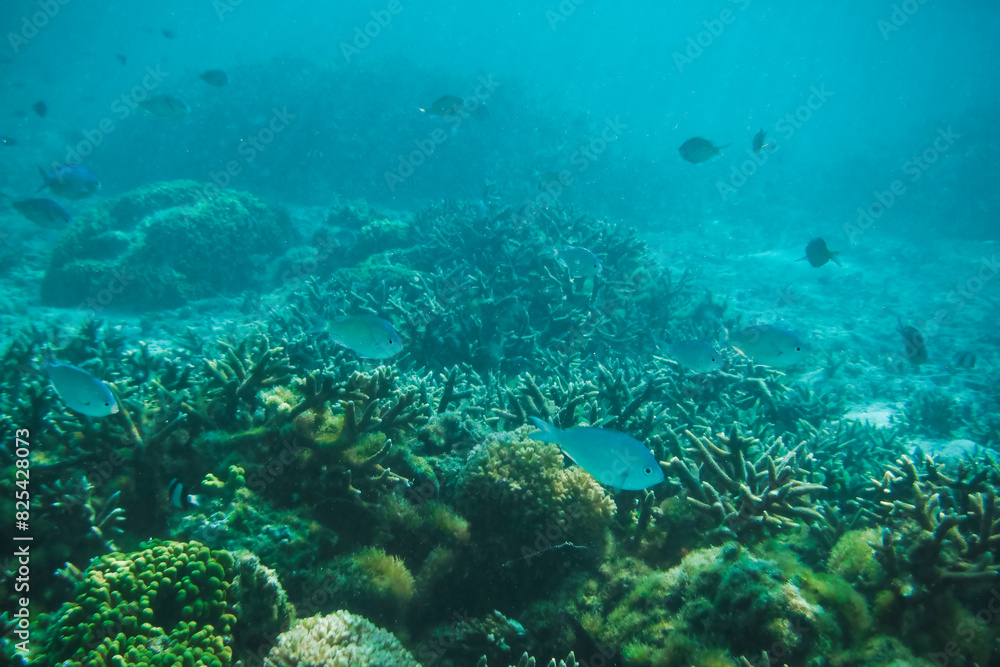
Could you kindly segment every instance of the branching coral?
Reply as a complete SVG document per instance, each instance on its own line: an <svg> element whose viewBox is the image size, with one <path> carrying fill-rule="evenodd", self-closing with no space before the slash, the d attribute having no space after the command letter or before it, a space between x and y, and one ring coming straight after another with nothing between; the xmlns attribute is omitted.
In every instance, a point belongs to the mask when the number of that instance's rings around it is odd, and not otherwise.
<svg viewBox="0 0 1000 667"><path fill-rule="evenodd" d="M824 486L807 482L797 463L798 448L788 450L779 438L766 445L740 435L734 426L729 435L717 437L721 446L712 443L708 438L686 431L685 436L691 446L687 451L677 449L680 456L674 455L667 464L668 469L679 477L685 489L687 501L707 518L714 527L710 533L726 538L741 538L751 533L795 527L803 520L824 520L811 498L826 490Z"/></svg>

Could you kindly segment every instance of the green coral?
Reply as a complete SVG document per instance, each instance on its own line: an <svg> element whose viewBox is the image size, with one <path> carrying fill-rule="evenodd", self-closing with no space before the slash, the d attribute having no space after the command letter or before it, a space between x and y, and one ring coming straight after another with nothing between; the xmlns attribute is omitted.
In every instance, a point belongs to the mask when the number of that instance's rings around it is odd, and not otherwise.
<svg viewBox="0 0 1000 667"><path fill-rule="evenodd" d="M338 667L421 667L395 636L364 618L345 611L338 611L329 615L306 618L278 637L278 645L273 648L264 663L266 667L317 667L321 666Z"/></svg>
<svg viewBox="0 0 1000 667"><path fill-rule="evenodd" d="M260 270L261 263L275 256L275 250L289 247L297 236L287 214L246 193L229 190L207 197L203 185L187 180L146 186L117 197L87 211L60 239L54 251L41 288L43 301L54 306L77 306L84 304L97 312L113 303L115 308L141 309L178 307L189 300L218 295L237 295L250 288L268 288L266 272Z"/></svg>
<svg viewBox="0 0 1000 667"><path fill-rule="evenodd" d="M145 543L141 551L127 553L115 552L95 559L83 574L73 599L47 620L47 637L45 653L35 657L35 664L51 664L91 666L106 665L202 665L226 667L232 664L232 650L229 646L236 619L227 600L227 592L233 577L233 559L227 552L211 550L197 542L154 542Z"/></svg>
<svg viewBox="0 0 1000 667"><path fill-rule="evenodd" d="M725 655L759 657L762 652L781 657L791 664L814 665L814 653L828 653L829 645L819 646L819 636L827 642L837 634L820 607L809 602L797 586L786 579L773 561L753 556L740 546L730 545L691 552L678 566L667 571L639 572L628 580L606 586L608 596L621 596L614 600L605 624L597 628L603 642L619 647L632 665L652 665L727 664Z"/></svg>
<svg viewBox="0 0 1000 667"><path fill-rule="evenodd" d="M886 574L883 567L876 558L876 551L874 545L880 545L882 541L881 531L874 528L847 531L836 543L831 551L827 561L827 569L848 582L867 587L875 586L885 578Z"/></svg>

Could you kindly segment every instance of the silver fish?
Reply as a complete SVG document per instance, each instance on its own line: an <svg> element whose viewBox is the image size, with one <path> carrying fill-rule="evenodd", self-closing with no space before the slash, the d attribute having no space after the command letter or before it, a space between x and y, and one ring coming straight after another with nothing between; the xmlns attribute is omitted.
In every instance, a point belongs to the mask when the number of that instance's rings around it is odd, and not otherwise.
<svg viewBox="0 0 1000 667"><path fill-rule="evenodd" d="M350 349L362 358L387 359L403 351L401 338L390 322L372 315L363 314L337 317L326 325L326 330L334 341Z"/></svg>
<svg viewBox="0 0 1000 667"><path fill-rule="evenodd" d="M756 364L779 368L791 366L804 360L809 356L809 346L795 332L775 325L762 324L748 327L734 333L729 340L731 346L752 359Z"/></svg>
<svg viewBox="0 0 1000 667"><path fill-rule="evenodd" d="M531 421L541 430L530 434L533 439L557 445L577 464L602 484L612 487L616 490L641 490L662 482L664 478L663 472L651 451L640 442L628 435L614 430L591 427L576 427L566 430L562 430L536 417L530 417Z"/></svg>
<svg viewBox="0 0 1000 667"><path fill-rule="evenodd" d="M695 373L706 373L722 369L722 358L718 351L709 343L695 340L674 342L662 344L670 358L682 366Z"/></svg>
<svg viewBox="0 0 1000 667"><path fill-rule="evenodd" d="M572 278L585 278L595 276L601 273L602 265L599 258L586 248L565 245L561 248L554 248L553 250L558 263L569 271Z"/></svg>
<svg viewBox="0 0 1000 667"><path fill-rule="evenodd" d="M102 417L117 413L119 408L111 392L104 383L89 373L77 367L49 360L43 367L58 395L71 410L90 417Z"/></svg>

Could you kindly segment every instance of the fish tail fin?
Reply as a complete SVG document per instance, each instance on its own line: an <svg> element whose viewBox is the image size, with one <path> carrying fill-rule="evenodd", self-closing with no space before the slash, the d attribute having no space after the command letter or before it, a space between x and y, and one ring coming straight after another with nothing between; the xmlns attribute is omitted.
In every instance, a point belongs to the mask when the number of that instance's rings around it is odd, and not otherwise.
<svg viewBox="0 0 1000 667"><path fill-rule="evenodd" d="M558 429L554 425L537 417L531 416L529 418L531 422L540 430L531 436L535 439L544 442L553 442Z"/></svg>
<svg viewBox="0 0 1000 667"><path fill-rule="evenodd" d="M839 267L843 266L841 262L837 257L840 253L840 251L830 251L830 259Z"/></svg>

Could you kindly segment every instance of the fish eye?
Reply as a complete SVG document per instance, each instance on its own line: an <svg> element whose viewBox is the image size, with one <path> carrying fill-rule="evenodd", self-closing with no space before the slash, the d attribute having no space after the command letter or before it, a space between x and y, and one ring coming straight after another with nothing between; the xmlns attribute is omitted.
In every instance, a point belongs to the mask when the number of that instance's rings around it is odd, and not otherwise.
<svg viewBox="0 0 1000 667"><path fill-rule="evenodd" d="M644 473L648 475L649 473L650 475L652 471L651 468L648 467L644 469Z"/></svg>

